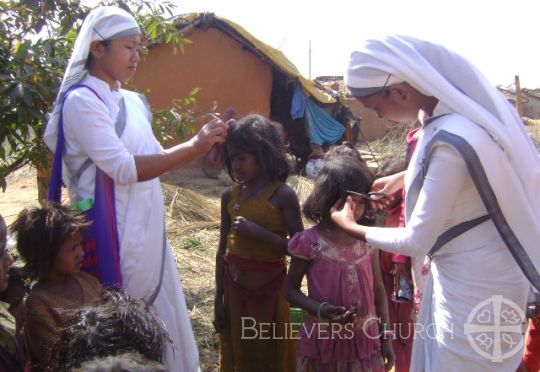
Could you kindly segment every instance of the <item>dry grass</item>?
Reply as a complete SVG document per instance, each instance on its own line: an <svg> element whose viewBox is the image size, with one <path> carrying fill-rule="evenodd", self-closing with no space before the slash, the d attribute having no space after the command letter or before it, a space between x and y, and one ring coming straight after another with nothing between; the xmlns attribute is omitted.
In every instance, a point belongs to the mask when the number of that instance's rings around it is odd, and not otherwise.
<svg viewBox="0 0 540 372"><path fill-rule="evenodd" d="M213 314L215 256L219 239L219 196L231 183L230 179L223 173L218 180L210 180L191 173L185 174L180 173L175 183L184 186L180 187L163 184L168 217L167 222L167 232L182 279L187 305L199 351L202 371L217 371L219 343L218 337L214 332L212 324ZM404 157L405 147L404 140L409 127L396 125L384 138L369 143L376 159L388 156ZM291 176L286 183L295 190L302 204L313 188L313 181L301 176ZM528 125L528 129L538 148L540 142L540 125ZM358 148L364 159L374 165L371 153L365 144ZM186 183L187 177L191 180ZM308 226L309 222L303 221Z"/></svg>
<svg viewBox="0 0 540 372"><path fill-rule="evenodd" d="M399 158L405 158L405 141L407 133L412 129L409 125L395 123L383 138L372 141L368 143L363 143L357 146L362 157L371 168L376 168L380 159L392 157Z"/></svg>
<svg viewBox="0 0 540 372"><path fill-rule="evenodd" d="M540 151L540 120L534 120L526 118L523 118L525 123L526 123L527 127L526 127L530 137L538 150Z"/></svg>
<svg viewBox="0 0 540 372"><path fill-rule="evenodd" d="M227 187L226 183L220 180L214 180L206 178L199 169L185 169L168 176L163 186L167 219L167 235L173 251L182 282L186 302L199 352L201 367L202 371L217 371L219 342L212 325L215 287L214 281L215 257L219 240L220 210L220 196Z"/></svg>
<svg viewBox="0 0 540 372"><path fill-rule="evenodd" d="M214 332L212 324L215 281L214 280L215 258L219 240L220 194L233 183L224 171L217 180L211 180L197 173L179 172L176 180L170 180L176 184L180 184L182 187L163 184L167 215L167 233L182 280L186 300L199 352L202 371L218 371L219 338ZM388 156L404 157L405 145L405 137L410 128L396 125L383 139L371 142L370 146L376 159ZM301 205L313 188L313 181L301 176L291 176L287 181L288 185L296 191ZM538 147L540 143L540 125L529 125L528 130ZM359 150L363 158L375 166L370 152L364 144ZM311 222L304 220L305 226L309 226Z"/></svg>
<svg viewBox="0 0 540 372"><path fill-rule="evenodd" d="M218 337L214 333L212 322L213 316L215 256L219 239L219 200L222 193L232 183L225 173L216 180L207 179L198 168L187 168L162 178L167 216L167 233L182 280L186 301L199 351L202 371L218 371ZM10 186L0 202L5 217L10 223L24 204L35 205L35 172L19 180L13 175L10 179ZM409 128L402 126L395 126L383 139L369 143L376 159L388 154L400 157L404 156L404 140ZM287 183L296 191L301 204L313 188L312 180L300 176L291 176ZM535 121L526 127L536 145L540 149L540 126ZM364 144L359 146L359 150L368 163L373 161L368 147ZM305 221L306 226L310 225Z"/></svg>
<svg viewBox="0 0 540 372"><path fill-rule="evenodd" d="M313 188L313 181L305 177L298 175L294 175L287 178L287 183L296 193L301 205L305 201L307 197L311 192Z"/></svg>
<svg viewBox="0 0 540 372"><path fill-rule="evenodd" d="M167 233L182 281L185 296L199 352L202 371L218 371L218 360L219 340L212 326L215 281L214 283L215 256L219 241L219 196L230 183L226 177L218 180L199 182L195 185L185 185L192 189L163 184L167 216ZM297 193L302 203L313 188L313 181L301 176L291 176L287 182Z"/></svg>
<svg viewBox="0 0 540 372"><path fill-rule="evenodd" d="M199 352L201 367L201 371L218 371L218 338L214 331L212 323L213 318L214 288L214 279L215 257L219 239L219 224L215 223L210 227L198 223L183 225L180 230L176 223L169 223L168 228L168 235L182 280L187 306L190 316Z"/></svg>

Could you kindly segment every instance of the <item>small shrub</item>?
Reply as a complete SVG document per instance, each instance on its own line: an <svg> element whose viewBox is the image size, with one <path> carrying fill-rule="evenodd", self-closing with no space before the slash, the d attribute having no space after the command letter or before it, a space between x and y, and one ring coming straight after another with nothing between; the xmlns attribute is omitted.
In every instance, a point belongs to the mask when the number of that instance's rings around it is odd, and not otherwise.
<svg viewBox="0 0 540 372"><path fill-rule="evenodd" d="M191 236L188 236L181 242L180 249L184 249L189 250L194 249L198 249L202 248L202 242L200 238L198 236L194 235L189 235Z"/></svg>

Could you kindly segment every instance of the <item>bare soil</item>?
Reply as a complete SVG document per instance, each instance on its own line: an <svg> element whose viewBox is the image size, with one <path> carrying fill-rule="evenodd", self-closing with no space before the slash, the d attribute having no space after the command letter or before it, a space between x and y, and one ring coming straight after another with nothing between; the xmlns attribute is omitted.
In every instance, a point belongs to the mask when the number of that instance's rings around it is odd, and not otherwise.
<svg viewBox="0 0 540 372"><path fill-rule="evenodd" d="M212 322L213 315L215 254L219 237L219 199L221 194L227 186L221 181L207 178L199 168L186 168L161 177L166 191L166 202L170 204L170 198L167 198L167 191L174 191L178 186L192 191L206 198L205 209L212 212L209 219L214 222L180 222L171 217L167 218L167 232L181 277L187 304L199 350L202 371L218 371L218 338L213 331ZM36 175L35 169L27 167L9 176L7 189L4 193L0 193L0 213L4 218L8 225L15 220L18 213L24 208L38 205ZM169 216L175 215L169 210L176 207L169 204L165 206Z"/></svg>

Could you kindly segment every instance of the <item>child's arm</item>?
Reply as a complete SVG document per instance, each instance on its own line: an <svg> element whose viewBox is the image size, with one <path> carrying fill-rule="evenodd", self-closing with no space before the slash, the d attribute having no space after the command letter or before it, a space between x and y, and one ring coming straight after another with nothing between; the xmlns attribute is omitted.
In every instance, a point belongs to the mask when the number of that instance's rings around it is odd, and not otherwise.
<svg viewBox="0 0 540 372"><path fill-rule="evenodd" d="M283 215L285 224L288 232L291 237L298 232L303 231L303 222L302 222L299 202L295 192L288 185L282 185L271 198L271 203L281 210ZM251 237L265 242L274 249L282 253L288 253L287 247L288 239L278 234L274 233L259 225L242 217L236 217L232 223L232 228L239 234L247 237Z"/></svg>
<svg viewBox="0 0 540 372"><path fill-rule="evenodd" d="M285 290L285 297L290 303L306 310L315 316L339 323L348 323L352 321L354 317L354 311L347 311L346 307L333 305L327 302L319 302L305 295L301 290L302 281L307 272L309 265L309 261L293 256L292 256L289 268Z"/></svg>
<svg viewBox="0 0 540 372"><path fill-rule="evenodd" d="M224 287L223 283L224 269L224 256L226 252L227 238L230 229L231 219L227 209L227 205L230 199L231 189L222 194L221 203L221 214L220 237L218 249L216 255L216 259L215 278L216 288L214 306L214 326L216 331L221 333L226 331L226 314L223 301Z"/></svg>
<svg viewBox="0 0 540 372"><path fill-rule="evenodd" d="M306 296L301 290L302 281L307 272L309 264L309 261L293 256L292 255L288 272L285 290L285 297L290 304L301 307L311 313L316 315L320 303Z"/></svg>
<svg viewBox="0 0 540 372"><path fill-rule="evenodd" d="M395 331L390 323L389 318L387 298L382 278L379 260L379 251L375 249L372 253L372 270L374 282L375 305L377 314L380 320L381 336L382 334L381 343L381 350L385 365L386 372L390 370L394 364L395 360L394 352L392 346L392 341L395 336L390 335L390 333L385 333L385 331Z"/></svg>
<svg viewBox="0 0 540 372"><path fill-rule="evenodd" d="M294 236L298 232L304 231L304 229L299 201L295 191L287 185L283 185L278 191L277 195L279 203L282 209L285 223L288 232L290 237ZM286 252L288 247L285 247Z"/></svg>

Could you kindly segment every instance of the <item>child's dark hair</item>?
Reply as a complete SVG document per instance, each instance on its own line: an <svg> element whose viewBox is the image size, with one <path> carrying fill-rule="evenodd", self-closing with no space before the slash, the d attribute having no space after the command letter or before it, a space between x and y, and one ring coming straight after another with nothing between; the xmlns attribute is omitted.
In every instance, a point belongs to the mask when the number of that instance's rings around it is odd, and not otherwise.
<svg viewBox="0 0 540 372"><path fill-rule="evenodd" d="M16 241L17 251L25 263L24 269L31 279L39 279L42 275L53 267L60 248L68 238L77 233L83 234L90 223L86 221L85 216L67 206L56 203L49 203L42 207L37 207L21 211L16 219L10 226L12 233L16 233Z"/></svg>
<svg viewBox="0 0 540 372"><path fill-rule="evenodd" d="M388 157L384 157L381 161L375 172L375 177L378 178L390 175L406 170L407 166L406 167L406 162L404 158Z"/></svg>
<svg viewBox="0 0 540 372"><path fill-rule="evenodd" d="M52 355L52 370L62 371L80 367L82 362L96 358L128 352L138 353L153 361L162 362L166 343L170 341L166 332L153 316L148 305L141 299L132 298L121 291L110 291L105 293L101 300L93 304L88 305L76 312L60 335L53 348Z"/></svg>
<svg viewBox="0 0 540 372"><path fill-rule="evenodd" d="M283 130L280 124L272 121L260 115L255 114L251 114L231 123L229 127L222 157L224 165L228 173L233 180L237 183L232 168L232 160L229 146L234 146L239 148L256 156L258 162L272 181L277 180L284 182L287 178L291 168L287 156Z"/></svg>
<svg viewBox="0 0 540 372"><path fill-rule="evenodd" d="M325 155L325 160L335 156L349 156L354 158L361 162L364 162L359 152L353 145L346 141L345 141L338 145L332 146Z"/></svg>
<svg viewBox="0 0 540 372"><path fill-rule="evenodd" d="M330 208L339 200L345 200L347 196L347 190L367 194L371 188L374 179L367 166L353 157L347 156L333 156L326 159L315 180L314 187L311 193L307 198L303 207L303 213L308 219L316 223L320 223L330 219Z"/></svg>
<svg viewBox="0 0 540 372"><path fill-rule="evenodd" d="M80 368L75 369L72 371L85 372L166 372L167 370L165 366L158 362L150 360L138 353L129 352L110 356L96 358L85 362L81 364Z"/></svg>
<svg viewBox="0 0 540 372"><path fill-rule="evenodd" d="M24 299L24 296L30 292L30 287L29 280L27 276L25 271L20 267L13 266L9 268L9 276L7 289L0 293L0 300L11 305Z"/></svg>

